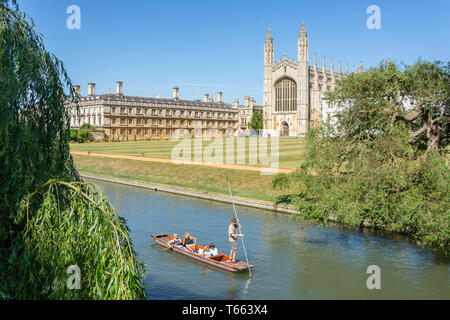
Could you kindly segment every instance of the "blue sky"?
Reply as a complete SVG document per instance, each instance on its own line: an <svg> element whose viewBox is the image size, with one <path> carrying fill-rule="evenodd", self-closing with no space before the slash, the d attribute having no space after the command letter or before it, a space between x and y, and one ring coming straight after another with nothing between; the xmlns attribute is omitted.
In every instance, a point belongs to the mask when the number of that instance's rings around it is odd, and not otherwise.
<svg viewBox="0 0 450 320"><path fill-rule="evenodd" d="M133 0L128 1L98 0L18 0L19 7L33 18L37 26L37 31L42 34L47 48L63 61L74 84L81 84L82 94L87 94L87 82L96 82L96 93L115 92L115 81L124 81L124 95L172 97L172 86L179 86L181 99L201 99L204 93L215 94L220 89L223 93L224 101L230 103L237 97L242 104L244 96L253 96L258 104L262 104L263 66L263 48L267 27L271 28L275 49L275 60L286 53L288 57L297 58L297 40L301 22L305 21L309 39L311 65L314 52L317 52L319 67L325 55L327 70L332 56L337 70L337 62L348 63L350 70L362 60L365 67L374 66L389 56L395 61L410 64L415 62L418 57L432 61L437 60L448 61L450 49L450 0L416 1L392 0L298 1L155 1ZM67 15L66 10L69 5L78 5L81 10L81 30L69 30L66 26ZM369 30L365 24L369 15L365 10L373 3L381 8L381 30Z"/></svg>

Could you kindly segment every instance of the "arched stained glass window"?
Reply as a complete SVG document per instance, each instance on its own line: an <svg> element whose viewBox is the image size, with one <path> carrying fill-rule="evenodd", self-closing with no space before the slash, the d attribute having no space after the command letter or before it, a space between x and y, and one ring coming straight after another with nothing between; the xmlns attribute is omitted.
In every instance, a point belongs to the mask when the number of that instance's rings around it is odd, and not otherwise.
<svg viewBox="0 0 450 320"><path fill-rule="evenodd" d="M283 78L275 83L274 92L275 90L275 111L279 112L288 111L295 111L297 108L297 89L296 82L289 78Z"/></svg>

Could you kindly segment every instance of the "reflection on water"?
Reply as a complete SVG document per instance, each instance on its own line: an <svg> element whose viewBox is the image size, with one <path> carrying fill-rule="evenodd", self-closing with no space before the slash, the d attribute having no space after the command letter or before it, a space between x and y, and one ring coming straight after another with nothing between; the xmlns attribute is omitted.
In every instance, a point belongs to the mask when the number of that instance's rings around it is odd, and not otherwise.
<svg viewBox="0 0 450 320"><path fill-rule="evenodd" d="M158 192L99 181L95 181L113 204L119 214L127 219L135 249L146 265L146 281L149 299L446 299L450 299L449 257L417 246L404 236L365 229L347 230L334 225L320 226L315 223L300 221L287 215L238 206L237 210L242 224L250 263L256 265L250 282L248 272L234 273L225 272L193 260L155 244L150 235L154 233L180 233L189 232L198 238L200 244L215 243L219 250L228 254L227 226L233 214L231 205L223 203ZM368 265L378 265L381 269L381 290L367 290L366 281L369 276L366 272ZM245 259L240 242L238 258Z"/></svg>

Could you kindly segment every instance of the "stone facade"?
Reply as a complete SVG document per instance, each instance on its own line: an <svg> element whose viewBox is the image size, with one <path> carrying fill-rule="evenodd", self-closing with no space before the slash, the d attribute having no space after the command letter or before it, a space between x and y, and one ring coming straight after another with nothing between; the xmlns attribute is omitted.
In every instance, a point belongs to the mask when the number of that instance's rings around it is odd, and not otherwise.
<svg viewBox="0 0 450 320"><path fill-rule="evenodd" d="M242 135L248 135L250 134L250 130L248 126L253 116L254 112L261 112L263 111L263 107L258 105L256 105L255 99L248 96L244 97L244 104L245 105L239 106L239 134Z"/></svg>
<svg viewBox="0 0 450 320"><path fill-rule="evenodd" d="M342 71L340 61L337 73L334 69L333 59L331 58L330 69L326 71L325 56L323 59L322 68L318 68L315 53L313 65L309 67L309 39L303 22L298 38L297 49L298 55L297 60L284 57L274 62L274 48L273 39L269 29L266 38L264 48L264 88L263 101L264 135L302 137L313 127L319 124L323 121L322 103L325 91L335 90L336 82L348 73L348 63L344 75ZM357 72L362 72L364 68L361 61ZM355 72L355 66L352 71Z"/></svg>
<svg viewBox="0 0 450 320"><path fill-rule="evenodd" d="M80 96L80 86L75 86L75 92L81 97L78 106L72 102L67 105L70 110L70 123L72 128L78 128L87 123L94 126L96 130L103 130L108 140L122 141L157 140L175 138L181 135L196 138L219 136L237 136L247 131L248 127L239 124L246 123L250 111L257 108L254 103L254 99L246 97L244 106L240 106L238 99L232 104L223 103L222 98L222 92L218 92L217 102L208 95L204 95L203 101L197 100L183 100L179 98L179 88L174 86L172 99L123 96L123 82L116 82L116 94L95 94L95 83L89 83L87 96Z"/></svg>

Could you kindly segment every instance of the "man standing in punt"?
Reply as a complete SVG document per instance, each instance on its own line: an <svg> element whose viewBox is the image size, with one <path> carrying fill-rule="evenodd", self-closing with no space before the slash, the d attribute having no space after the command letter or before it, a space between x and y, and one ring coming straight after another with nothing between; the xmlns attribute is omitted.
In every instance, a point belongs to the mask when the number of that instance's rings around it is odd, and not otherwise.
<svg viewBox="0 0 450 320"><path fill-rule="evenodd" d="M231 248L230 253L230 255L231 263L235 264L236 262L237 246L236 241L238 236L243 237L243 234L238 234L237 232L237 228L242 228L242 226L241 226L236 218L231 218L231 223L228 228L228 236L230 243Z"/></svg>

